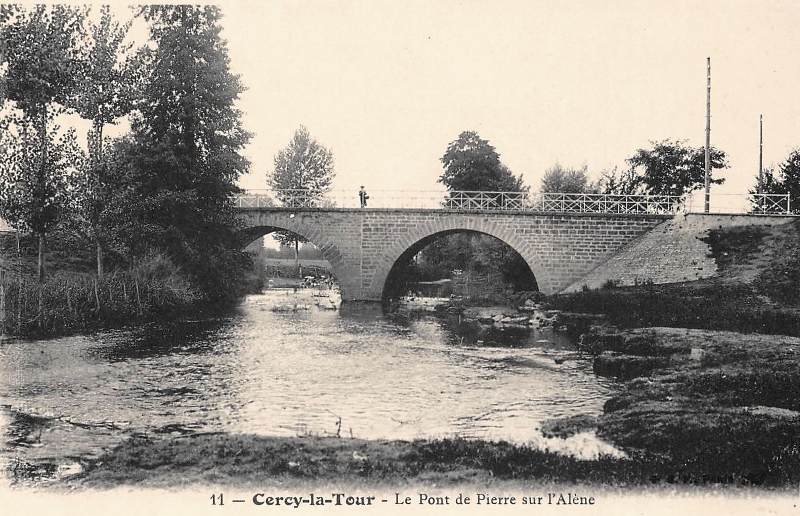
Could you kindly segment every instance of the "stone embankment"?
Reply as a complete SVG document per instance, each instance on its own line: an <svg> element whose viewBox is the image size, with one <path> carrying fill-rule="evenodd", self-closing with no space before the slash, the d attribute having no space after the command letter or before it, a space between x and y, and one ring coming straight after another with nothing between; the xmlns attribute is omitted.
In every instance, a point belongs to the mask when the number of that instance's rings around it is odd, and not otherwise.
<svg viewBox="0 0 800 516"><path fill-rule="evenodd" d="M623 248L612 257L566 288L563 292L576 292L585 287L596 289L611 281L617 286L629 286L646 283L663 284L698 280L714 277L718 272L718 267L706 240L710 230L738 226L775 226L790 223L795 219L791 217L728 215L682 214L663 222L652 230L643 234Z"/></svg>

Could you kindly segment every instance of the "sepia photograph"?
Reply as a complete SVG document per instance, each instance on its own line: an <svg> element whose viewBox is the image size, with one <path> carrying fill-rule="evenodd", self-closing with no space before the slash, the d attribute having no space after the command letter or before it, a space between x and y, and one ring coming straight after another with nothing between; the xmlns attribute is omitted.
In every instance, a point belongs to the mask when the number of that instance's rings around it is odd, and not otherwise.
<svg viewBox="0 0 800 516"><path fill-rule="evenodd" d="M215 3L0 3L0 513L10 515L326 514L769 514L800 515L800 3L792 0L633 0L556 2L541 0L228 0Z"/></svg>

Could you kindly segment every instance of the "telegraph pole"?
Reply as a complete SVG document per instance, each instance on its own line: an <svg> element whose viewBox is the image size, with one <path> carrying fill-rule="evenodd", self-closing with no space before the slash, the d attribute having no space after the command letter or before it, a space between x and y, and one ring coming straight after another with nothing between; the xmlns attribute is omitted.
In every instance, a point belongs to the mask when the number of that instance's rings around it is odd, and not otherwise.
<svg viewBox="0 0 800 516"><path fill-rule="evenodd" d="M764 194L763 175L763 115L759 115L759 160L758 183L758 194Z"/></svg>
<svg viewBox="0 0 800 516"><path fill-rule="evenodd" d="M711 116L711 71L710 56L707 59L707 105L706 128L705 161L705 195L704 212L709 214L710 202L710 179L711 169L710 146Z"/></svg>

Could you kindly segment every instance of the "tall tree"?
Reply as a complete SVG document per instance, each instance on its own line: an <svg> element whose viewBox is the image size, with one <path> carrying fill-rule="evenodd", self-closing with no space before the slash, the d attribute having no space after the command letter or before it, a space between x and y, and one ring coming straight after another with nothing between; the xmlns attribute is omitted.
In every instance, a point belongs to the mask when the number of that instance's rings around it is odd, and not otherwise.
<svg viewBox="0 0 800 516"><path fill-rule="evenodd" d="M251 137L244 129L236 103L243 89L239 76L231 73L227 45L221 36L221 10L215 6L155 5L141 8L140 12L149 25L151 42L156 46L145 57L147 79L137 114L133 117L131 145L123 146L127 154L123 168L127 170L130 195L128 217L137 219L136 226L144 232L139 239L138 248L155 247L166 252L191 275L208 296L222 300L238 295L248 258L238 247L236 236L238 221L233 204L233 194L240 192L235 182L250 164L240 153Z"/></svg>
<svg viewBox="0 0 800 516"><path fill-rule="evenodd" d="M645 149L639 149L627 161L636 174L638 182L648 194L681 196L704 186L705 170L704 160L705 147L694 148L688 145L683 141L664 140L659 142L651 142L653 148ZM726 154L722 151L712 147L710 152L712 173L714 169L720 170L728 167ZM720 184L724 182L724 178L716 177L712 174L711 184Z"/></svg>
<svg viewBox="0 0 800 516"><path fill-rule="evenodd" d="M593 187L589 180L586 166L579 168L573 168L563 167L561 164L557 163L546 170L541 182L540 192L547 193L588 193Z"/></svg>
<svg viewBox="0 0 800 516"><path fill-rule="evenodd" d="M76 92L71 102L79 115L93 124L88 136L89 159L80 178L77 190L80 198L77 212L95 243L97 274L102 279L104 247L109 237L103 219L113 191L114 179L109 177L109 168L104 155L108 142L103 140L105 125L113 124L120 118L130 113L137 96L138 76L138 56L130 53L132 46L124 41L131 25L130 21L122 24L113 19L108 5L100 7L99 20L89 25L78 63L80 70Z"/></svg>
<svg viewBox="0 0 800 516"><path fill-rule="evenodd" d="M536 288L530 286L534 281L525 261L504 243L487 235L466 232L445 235L433 241L421 251L420 262L433 274L448 276L454 268L479 272L500 272L510 284L517 288ZM487 140L483 139L474 131L463 131L457 139L450 143L441 159L444 170L438 181L445 185L449 191L490 191L525 192L529 188L523 184L522 176L516 176L501 162L499 154Z"/></svg>
<svg viewBox="0 0 800 516"><path fill-rule="evenodd" d="M323 202L324 196L330 189L335 174L333 153L314 139L302 124L295 132L287 146L278 152L274 159L274 171L268 178L268 184L276 193L276 197L285 204L290 202L294 197L299 196L305 206L316 206ZM293 245L295 252L295 265L299 270L299 242L305 242L305 239L291 232L278 232L273 235L283 245Z"/></svg>
<svg viewBox="0 0 800 516"><path fill-rule="evenodd" d="M6 202L12 202L16 220L39 237L38 279L43 282L45 272L44 255L46 244L46 235L58 220L61 209L59 201L60 179L64 172L63 156L69 146L69 132L64 141L56 143L57 134L53 126L56 116L63 113L76 86L75 80L78 75L77 44L84 15L76 8L61 5L49 6L39 5L28 11L18 8L4 8L0 17L0 38L5 71L2 82L5 99L10 100L24 114L9 122L18 127L19 141L25 148L16 151L25 167L10 173L17 178L13 187L8 182L4 186Z"/></svg>
<svg viewBox="0 0 800 516"><path fill-rule="evenodd" d="M83 153L78 144L74 130L61 131L59 126L51 125L45 136L47 142L42 143L37 121L32 121L20 112L6 116L0 124L0 203L0 214L18 230L40 236L46 235L60 221L69 202L71 179L81 167L84 160ZM44 270L44 246L40 245L38 270L42 281ZM47 154L43 156L41 148L47 145Z"/></svg>
<svg viewBox="0 0 800 516"><path fill-rule="evenodd" d="M518 192L527 190L523 183L522 176L516 177L500 160L500 156L492 145L487 140L483 139L474 131L463 131L458 138L449 144L441 160L444 170L438 181L444 184L449 191L501 191Z"/></svg>

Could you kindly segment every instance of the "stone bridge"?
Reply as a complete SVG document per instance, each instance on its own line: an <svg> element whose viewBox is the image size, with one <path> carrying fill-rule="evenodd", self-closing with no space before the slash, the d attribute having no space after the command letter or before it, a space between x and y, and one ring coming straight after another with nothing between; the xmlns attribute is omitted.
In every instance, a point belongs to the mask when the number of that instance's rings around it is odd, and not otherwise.
<svg viewBox="0 0 800 516"><path fill-rule="evenodd" d="M318 247L330 265L341 287L343 300L358 301L380 301L393 268L403 265L430 242L443 235L458 232L476 232L496 237L518 252L528 265L541 291L548 294L561 291L602 263L624 246L672 216L647 214L548 213L538 212L465 212L428 209L385 209L241 207L239 212L245 224L241 241L245 245L259 237L277 230L289 230L307 239Z"/></svg>

